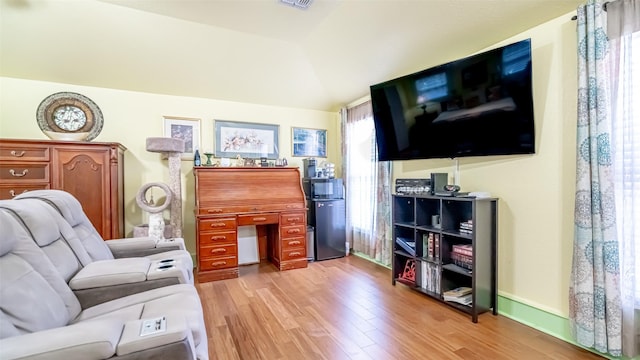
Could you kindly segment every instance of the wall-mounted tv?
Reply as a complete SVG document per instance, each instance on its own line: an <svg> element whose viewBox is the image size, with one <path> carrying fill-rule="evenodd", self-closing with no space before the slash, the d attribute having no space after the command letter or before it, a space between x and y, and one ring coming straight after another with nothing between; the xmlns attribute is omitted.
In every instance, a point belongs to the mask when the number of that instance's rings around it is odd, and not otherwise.
<svg viewBox="0 0 640 360"><path fill-rule="evenodd" d="M530 154L535 153L535 133L534 124L530 38L499 48L444 64L378 84L370 86L379 161L499 155Z"/></svg>

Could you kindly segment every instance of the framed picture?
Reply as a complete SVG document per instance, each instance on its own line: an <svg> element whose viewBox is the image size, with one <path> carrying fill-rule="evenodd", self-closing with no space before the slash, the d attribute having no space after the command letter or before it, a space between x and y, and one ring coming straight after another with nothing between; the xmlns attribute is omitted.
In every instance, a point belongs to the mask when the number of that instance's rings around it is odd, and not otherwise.
<svg viewBox="0 0 640 360"><path fill-rule="evenodd" d="M180 159L193 161L195 150L200 148L200 119L196 118L175 117L165 116L164 119L164 136L173 138L182 139L185 141L185 148Z"/></svg>
<svg viewBox="0 0 640 360"><path fill-rule="evenodd" d="M292 129L293 149L292 153L294 157L327 157L327 130L319 129L294 128Z"/></svg>
<svg viewBox="0 0 640 360"><path fill-rule="evenodd" d="M215 120L215 157L220 157L233 158L239 155L244 158L256 158L265 157L269 159L277 159L278 155L279 125L277 125Z"/></svg>

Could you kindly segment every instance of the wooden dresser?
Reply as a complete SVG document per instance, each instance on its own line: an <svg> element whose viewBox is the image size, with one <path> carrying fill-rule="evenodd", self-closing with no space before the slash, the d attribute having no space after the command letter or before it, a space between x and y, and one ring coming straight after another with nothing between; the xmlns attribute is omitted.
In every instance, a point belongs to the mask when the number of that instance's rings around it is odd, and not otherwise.
<svg viewBox="0 0 640 360"><path fill-rule="evenodd" d="M257 225L260 259L271 261L279 271L307 267L306 248L306 204L298 168L241 168L195 167L195 199L198 281L204 282L238 277L238 259L237 226Z"/></svg>
<svg viewBox="0 0 640 360"><path fill-rule="evenodd" d="M81 203L85 212L95 227L104 239L124 238L124 152L126 148L116 143L0 139L0 199L9 199L21 193L37 189L55 189L64 190L74 195Z"/></svg>

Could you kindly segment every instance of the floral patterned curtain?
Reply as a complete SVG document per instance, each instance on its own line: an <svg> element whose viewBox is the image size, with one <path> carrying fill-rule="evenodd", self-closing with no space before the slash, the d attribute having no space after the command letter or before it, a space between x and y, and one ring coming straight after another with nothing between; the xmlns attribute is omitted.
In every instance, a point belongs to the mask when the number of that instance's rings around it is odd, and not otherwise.
<svg viewBox="0 0 640 360"><path fill-rule="evenodd" d="M609 48L606 33L606 19L601 0L590 0L577 9L578 61L578 113L577 136L577 166L576 181L573 260L570 284L570 321L573 334L580 345L616 356L621 356L621 325L620 270L617 232L611 139L612 123L610 117L610 100L608 54Z"/></svg>
<svg viewBox="0 0 640 360"><path fill-rule="evenodd" d="M371 102L367 102L341 111L342 120L344 179L346 190L347 214L347 240L354 251L365 255L376 261L388 266L391 262L392 243L391 228L391 162L378 162Z"/></svg>

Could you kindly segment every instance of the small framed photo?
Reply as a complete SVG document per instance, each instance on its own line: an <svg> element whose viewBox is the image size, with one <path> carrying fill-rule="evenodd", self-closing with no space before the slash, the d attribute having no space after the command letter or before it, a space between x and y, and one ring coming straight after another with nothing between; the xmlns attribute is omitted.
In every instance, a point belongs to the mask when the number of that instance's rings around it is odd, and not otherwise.
<svg viewBox="0 0 640 360"><path fill-rule="evenodd" d="M292 131L293 149L292 153L294 157L327 157L327 130L321 129L298 128L294 127Z"/></svg>
<svg viewBox="0 0 640 360"><path fill-rule="evenodd" d="M279 125L252 123L215 120L215 157L222 158L233 158L239 155L243 158L259 158L264 157L270 159L277 159L278 155Z"/></svg>
<svg viewBox="0 0 640 360"><path fill-rule="evenodd" d="M183 139L185 142L185 149L181 156L181 160L189 160L193 162L195 150L200 148L200 119L196 118L175 117L169 116L164 116L164 136L172 138Z"/></svg>

